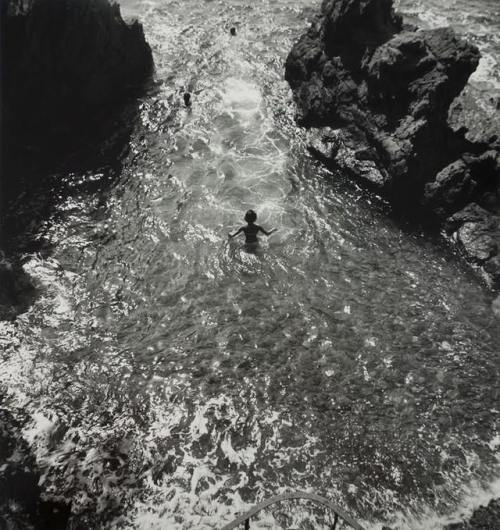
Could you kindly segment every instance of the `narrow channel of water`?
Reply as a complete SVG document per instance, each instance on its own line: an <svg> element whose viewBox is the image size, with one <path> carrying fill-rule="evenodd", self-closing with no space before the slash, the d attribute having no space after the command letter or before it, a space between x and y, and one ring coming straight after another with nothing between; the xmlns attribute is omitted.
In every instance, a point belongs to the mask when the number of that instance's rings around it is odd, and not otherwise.
<svg viewBox="0 0 500 530"><path fill-rule="evenodd" d="M435 241L396 224L386 215L384 204L327 173L308 157L302 132L294 125L290 91L283 79L283 62L292 44L306 26L314 4L305 0L244 2L133 0L125 2L124 12L140 15L155 54L157 84L142 101L141 116L121 177L111 192L90 196L78 193L64 202L41 233L55 248L50 260L33 255L25 267L39 283L41 295L32 308L12 324L3 324L0 366L13 408L28 415L25 433L43 466L43 488L72 501L77 513L96 512L101 527L189 529L218 528L258 500L289 488L317 492L340 504L371 528L379 528L383 522L410 529L437 527L479 500L500 492L498 390L500 329L489 308L491 297L467 269ZM330 516L301 503L264 514L255 527L327 528ZM256 255L246 253L240 241L228 242L227 233L240 226L246 209L254 207L264 228L278 228ZM99 175L73 173L67 180L76 184ZM184 90L193 93L192 109L181 106Z"/></svg>

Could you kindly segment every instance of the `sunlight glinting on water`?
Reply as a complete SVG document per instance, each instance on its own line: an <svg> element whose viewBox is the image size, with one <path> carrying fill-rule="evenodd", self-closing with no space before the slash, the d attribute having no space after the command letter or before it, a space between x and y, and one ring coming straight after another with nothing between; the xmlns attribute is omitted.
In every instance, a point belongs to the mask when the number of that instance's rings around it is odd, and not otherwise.
<svg viewBox="0 0 500 530"><path fill-rule="evenodd" d="M73 513L95 513L102 527L190 529L218 528L258 501L292 488L323 494L375 529L384 523L411 530L444 524L499 492L497 382L500 332L488 307L489 296L469 271L435 241L398 225L387 217L383 203L323 170L308 156L303 132L294 125L290 92L283 78L283 62L294 40L307 25L311 2L175 2L129 0L124 7L141 18L155 55L156 85L141 103L141 116L119 181L109 193L91 197L79 192L59 206L57 222L48 222L43 234L56 249L49 261L33 254L25 268L37 281L42 296L14 323L3 323L1 369L15 409L28 418L24 433L35 448L46 492L73 500ZM251 528L329 528L331 515L299 501L261 514ZM240 240L227 241L227 233L241 226L246 209L254 207L264 228L279 228L255 255L246 252ZM182 106L182 93L188 90L194 95L191 110ZM95 177L73 174L68 181ZM235 24L237 38L227 32Z"/></svg>

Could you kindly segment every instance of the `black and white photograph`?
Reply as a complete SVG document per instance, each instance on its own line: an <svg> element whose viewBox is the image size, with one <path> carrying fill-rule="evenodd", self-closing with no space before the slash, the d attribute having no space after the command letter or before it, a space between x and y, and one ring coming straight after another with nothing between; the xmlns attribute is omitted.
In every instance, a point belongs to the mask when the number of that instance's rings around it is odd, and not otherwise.
<svg viewBox="0 0 500 530"><path fill-rule="evenodd" d="M500 530L500 0L0 0L0 530Z"/></svg>

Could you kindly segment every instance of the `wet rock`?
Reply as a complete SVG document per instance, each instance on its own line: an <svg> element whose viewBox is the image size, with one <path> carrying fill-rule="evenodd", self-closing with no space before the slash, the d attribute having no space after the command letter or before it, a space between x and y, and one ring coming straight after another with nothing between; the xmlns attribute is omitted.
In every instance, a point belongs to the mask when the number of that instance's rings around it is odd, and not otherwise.
<svg viewBox="0 0 500 530"><path fill-rule="evenodd" d="M403 31L400 18L393 13L391 2L376 0L337 0L323 3L320 17L305 36L294 47L286 62L286 77L293 89L300 121L303 125L316 127L327 126L340 129L346 144L352 143L352 137L364 152L373 151L371 158L374 164L391 175L391 179L380 179L381 191L392 194L399 202L408 197L414 200L416 189L421 193L429 174L435 173L452 161L449 151L459 154L458 144L463 143L463 138L455 136L446 122L449 106L461 90L478 63L479 53L476 48L457 39L452 30ZM364 180L367 173L359 173L354 166L352 171ZM444 143L445 149L434 148Z"/></svg>
<svg viewBox="0 0 500 530"><path fill-rule="evenodd" d="M476 47L457 37L452 29L421 30L404 25L400 16L393 11L391 0L324 0L319 13L310 28L293 47L286 61L286 77L292 89L297 108L297 121L304 126L313 129L311 151L330 167L338 169L388 197L395 209L424 220L433 227L441 227L443 221L473 202L493 215L488 222L463 223L456 231L456 240L471 261L486 264L497 252L496 215L500 214L500 172L498 140L494 138L469 140L463 127L453 129L448 122L450 108L478 64L480 55Z"/></svg>
<svg viewBox="0 0 500 530"><path fill-rule="evenodd" d="M1 41L1 95L0 240L5 251L8 247L12 263L19 263L14 254L30 251L31 238L37 224L49 216L64 184L60 176L70 169L116 168L127 146L137 113L137 97L152 73L153 65L151 50L145 39L141 25L136 22L128 24L122 19L118 5L105 0L89 0L78 2L71 0L5 0L0 3ZM0 264L0 318L12 318L26 307L33 290L20 265Z"/></svg>
<svg viewBox="0 0 500 530"><path fill-rule="evenodd" d="M315 156L333 169L339 169L344 172L355 177L361 175L366 185L378 189L382 188L389 179L389 175L381 166L376 163L377 153L364 143L359 143L356 137L360 132L354 130L351 135L347 129L341 133L339 131L328 128L322 129L312 129L308 136L309 149ZM332 159L335 159L335 164L331 163Z"/></svg>
<svg viewBox="0 0 500 530"><path fill-rule="evenodd" d="M487 278L490 280L495 291L500 291L500 253L490 259L484 263L484 269L487 275Z"/></svg>
<svg viewBox="0 0 500 530"><path fill-rule="evenodd" d="M464 252L466 257L471 263L482 264L497 256L499 252L500 234L500 218L493 215L485 209L474 203L472 203L460 211L454 214L447 219L444 226L447 233L457 242L459 246ZM495 263L491 261L490 266Z"/></svg>
<svg viewBox="0 0 500 530"><path fill-rule="evenodd" d="M464 207L471 199L478 184L473 179L470 169L466 163L461 159L449 165L437 174L433 182L426 184L422 203L433 210L435 214L443 217L457 210L457 208Z"/></svg>
<svg viewBox="0 0 500 530"><path fill-rule="evenodd" d="M500 499L493 500L486 506L479 507L473 514L469 521L461 523L447 525L443 530L494 530L500 528L499 524L500 518Z"/></svg>

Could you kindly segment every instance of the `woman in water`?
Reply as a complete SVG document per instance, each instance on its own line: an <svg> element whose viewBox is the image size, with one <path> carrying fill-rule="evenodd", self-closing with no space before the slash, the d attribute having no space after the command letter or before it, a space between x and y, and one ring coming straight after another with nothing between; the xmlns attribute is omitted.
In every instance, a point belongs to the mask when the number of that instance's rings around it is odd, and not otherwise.
<svg viewBox="0 0 500 530"><path fill-rule="evenodd" d="M257 236L259 232L261 232L268 236L275 232L278 229L273 229L268 232L260 226L255 224L257 217L256 212L252 210L248 210L246 213L244 218L247 223L247 225L240 228L233 234L229 234L230 239L242 232L245 234L245 243L248 250L255 250L258 245L258 240Z"/></svg>

